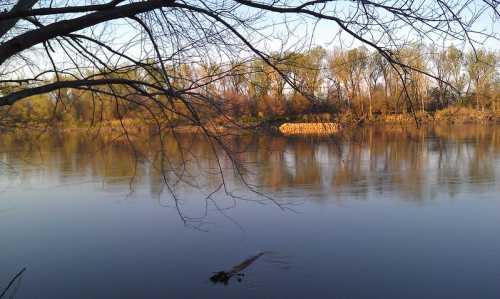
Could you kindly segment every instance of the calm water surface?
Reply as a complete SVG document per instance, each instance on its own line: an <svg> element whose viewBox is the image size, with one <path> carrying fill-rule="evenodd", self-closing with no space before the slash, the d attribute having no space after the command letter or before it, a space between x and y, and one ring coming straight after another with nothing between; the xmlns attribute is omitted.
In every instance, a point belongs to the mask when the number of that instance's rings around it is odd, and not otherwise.
<svg viewBox="0 0 500 299"><path fill-rule="evenodd" d="M162 155L157 143L137 142L134 150L122 144L109 145L84 135L50 136L27 140L25 136L0 135L0 293L12 282L3 298L164 298L500 298L500 127L461 126L429 128L418 130L395 127L359 129L339 137L325 139L268 137L242 137L225 140L243 163L241 171L251 188L271 197L273 201L249 190L220 150L218 164L208 143L198 136L181 136L178 144L168 138ZM234 275L226 282L215 283L209 279L218 271L231 272L232 268L241 275ZM162 167L166 179L179 198L175 202L163 182ZM221 181L221 171L227 189L234 197L225 196Z"/></svg>

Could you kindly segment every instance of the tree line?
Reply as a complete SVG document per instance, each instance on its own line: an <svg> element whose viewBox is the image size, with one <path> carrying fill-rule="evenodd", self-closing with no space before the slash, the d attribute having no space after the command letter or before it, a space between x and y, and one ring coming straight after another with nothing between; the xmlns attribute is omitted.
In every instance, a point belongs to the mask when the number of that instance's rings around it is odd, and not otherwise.
<svg viewBox="0 0 500 299"><path fill-rule="evenodd" d="M154 64L146 71L136 68L119 68L111 73L89 72L86 77L145 82L152 81L156 74L166 71L169 76L169 84L177 90L188 90L189 103L176 96L158 92L153 103L144 96L154 94L154 90L144 90L143 94L126 83L76 89L62 88L21 101L10 107L1 107L1 117L4 123L21 124L29 122L53 121L63 123L85 124L129 118L136 119L147 119L147 110L162 111L157 118L149 121L166 123L170 125L192 123L193 107L199 112L195 115L204 121L212 120L252 123L264 120L301 119L305 116L322 114L334 118L341 113L349 113L359 119L371 120L381 116L400 114L430 113L456 106L472 108L481 111L500 111L500 80L499 71L500 53L485 49L474 49L463 51L453 46L438 50L430 46L414 45L402 48L393 54L405 67L390 63L378 52L363 47L327 50L319 46L303 52L290 52L274 53L267 57L237 61L205 63L180 63L173 66L164 66L165 70ZM80 75L67 74L58 76L57 81L74 80ZM4 85L1 90L16 89L16 84ZM195 101L202 96L203 101Z"/></svg>

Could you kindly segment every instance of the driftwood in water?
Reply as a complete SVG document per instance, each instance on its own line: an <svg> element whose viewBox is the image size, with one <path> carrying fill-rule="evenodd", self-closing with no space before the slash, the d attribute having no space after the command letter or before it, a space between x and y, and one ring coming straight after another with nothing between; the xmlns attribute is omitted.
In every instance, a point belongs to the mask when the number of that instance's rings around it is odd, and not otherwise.
<svg viewBox="0 0 500 299"><path fill-rule="evenodd" d="M8 291L12 286L22 275L26 270L26 268L24 268L14 276L10 281L6 287L0 295L0 298L3 298Z"/></svg>
<svg viewBox="0 0 500 299"><path fill-rule="evenodd" d="M222 271L216 272L212 277L211 275L210 280L215 284L219 283L223 283L225 285L227 285L229 281L232 277L238 277L238 281L241 281L241 277L245 274L241 272L248 267L264 254L266 252L262 252L245 260L239 264L235 266L228 271Z"/></svg>

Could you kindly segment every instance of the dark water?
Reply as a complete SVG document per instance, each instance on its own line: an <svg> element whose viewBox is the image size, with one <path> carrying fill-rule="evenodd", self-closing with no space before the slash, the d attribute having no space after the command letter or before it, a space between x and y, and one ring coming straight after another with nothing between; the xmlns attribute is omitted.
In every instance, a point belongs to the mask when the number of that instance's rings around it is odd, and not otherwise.
<svg viewBox="0 0 500 299"><path fill-rule="evenodd" d="M227 144L244 163L240 170L249 186L245 186L227 158L218 148L219 164L209 143L197 136L182 136L177 144L170 138L166 139L162 157L159 142L136 142L133 149L123 144L110 144L81 135L34 137L2 135L0 139L0 293L12 282L3 298L165 298L500 298L500 143L500 127L460 126L417 130L398 127L373 128L347 132L341 137L322 139L255 137L226 138ZM214 283L210 279L218 270L233 275L226 282ZM179 200L174 201L163 179L162 173ZM227 190L234 196L224 196L220 170ZM250 191L253 187L273 200Z"/></svg>

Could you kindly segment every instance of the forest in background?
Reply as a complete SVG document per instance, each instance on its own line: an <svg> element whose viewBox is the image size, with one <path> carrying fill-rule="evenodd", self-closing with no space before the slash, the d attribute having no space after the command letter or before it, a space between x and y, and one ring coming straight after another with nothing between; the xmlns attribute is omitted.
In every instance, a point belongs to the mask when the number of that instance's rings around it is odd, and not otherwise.
<svg viewBox="0 0 500 299"><path fill-rule="evenodd" d="M155 102L151 102L136 89L125 85L107 85L101 87L74 89L61 89L32 97L7 107L0 107L0 121L4 127L18 127L33 124L60 124L67 127L94 125L98 123L128 120L136 120L173 126L193 123L191 109L195 107L202 122L249 124L254 125L263 122L303 121L308 122L337 121L341 122L382 121L396 121L417 116L421 119L432 118L461 122L466 121L500 120L500 82L499 69L500 53L484 49L476 49L465 52L453 46L440 50L427 46L416 45L403 48L393 55L410 68L404 68L390 63L380 54L362 47L347 50L335 49L330 51L317 47L302 53L294 52L276 53L268 58L270 63L260 58L224 63L202 63L178 64L167 69L173 84L178 90L191 90L189 105L184 100L158 93ZM97 69L95 78L125 78L129 80L147 81L147 76L160 71L151 66L148 72L136 68L124 67L109 74ZM74 79L80 76L76 74L60 74L58 80ZM16 84L2 86L2 90L16 90ZM203 95L204 101L197 101L198 95ZM162 113L144 113L154 109Z"/></svg>

